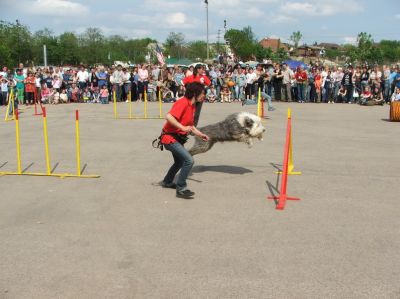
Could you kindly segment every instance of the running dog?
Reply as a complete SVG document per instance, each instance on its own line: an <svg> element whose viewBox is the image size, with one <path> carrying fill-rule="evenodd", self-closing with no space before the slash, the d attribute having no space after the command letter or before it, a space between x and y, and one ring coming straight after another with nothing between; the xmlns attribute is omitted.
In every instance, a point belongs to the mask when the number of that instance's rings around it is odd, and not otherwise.
<svg viewBox="0 0 400 299"><path fill-rule="evenodd" d="M211 149L213 145L217 142L234 141L247 143L249 147L252 147L254 138L262 140L265 129L262 124L260 117L248 112L238 112L230 115L223 121L200 128L198 129L203 133L209 136L210 140L205 141L196 136L194 146L188 151L192 156L206 152Z"/></svg>

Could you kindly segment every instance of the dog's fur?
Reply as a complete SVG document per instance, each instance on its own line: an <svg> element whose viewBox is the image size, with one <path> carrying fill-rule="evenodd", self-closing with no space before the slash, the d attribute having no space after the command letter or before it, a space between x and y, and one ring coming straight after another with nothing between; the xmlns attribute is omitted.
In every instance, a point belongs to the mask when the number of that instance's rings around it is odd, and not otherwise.
<svg viewBox="0 0 400 299"><path fill-rule="evenodd" d="M203 133L209 136L210 140L205 141L196 136L195 139L195 143L189 152L192 156L198 154L203 153L211 149L216 142L233 141L242 142L246 143L250 148L253 144L253 138L257 138L262 141L262 135L265 131L260 118L253 114L246 112L241 112L229 115L226 119L220 122L203 127L198 129Z"/></svg>

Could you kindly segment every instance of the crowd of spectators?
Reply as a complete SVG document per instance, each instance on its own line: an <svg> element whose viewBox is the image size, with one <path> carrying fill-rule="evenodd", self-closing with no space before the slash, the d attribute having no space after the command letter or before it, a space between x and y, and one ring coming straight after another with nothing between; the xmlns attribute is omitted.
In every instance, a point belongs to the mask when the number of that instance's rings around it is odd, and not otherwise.
<svg viewBox="0 0 400 299"><path fill-rule="evenodd" d="M209 77L211 84L207 89L207 101L211 103L219 102L224 103L236 102L254 103L260 93L263 100L288 101L318 103L358 103L362 105L384 104L396 100L400 100L400 66L367 66L330 67L316 64L305 68L299 67L292 69L285 64L259 64L253 67L243 64L226 64L216 63L211 65L199 65L198 72ZM106 104L113 100L114 93L116 101L143 101L146 95L148 101L155 101L160 98L166 102L172 102L184 94L183 78L193 74L194 67L174 66L162 66L146 64L125 68L120 65L89 67L81 66L77 68L69 67L27 68L22 63L14 70L8 70L5 66L0 73L1 87L0 105L7 105L9 90L14 89L16 102L20 105L30 105L40 103L56 104L74 102Z"/></svg>

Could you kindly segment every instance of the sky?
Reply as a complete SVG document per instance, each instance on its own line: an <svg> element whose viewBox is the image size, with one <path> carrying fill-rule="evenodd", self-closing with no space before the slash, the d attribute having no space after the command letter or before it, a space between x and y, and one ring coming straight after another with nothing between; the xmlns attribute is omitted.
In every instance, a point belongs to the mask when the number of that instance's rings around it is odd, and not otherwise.
<svg viewBox="0 0 400 299"><path fill-rule="evenodd" d="M383 39L400 40L400 0L295 0L291 1L271 0L208 0L209 26L209 42L216 42L220 29L222 42L224 31L224 19L228 28L241 29L246 26L251 26L257 38L278 38L287 43L292 32L299 30L303 36L301 43L311 44L315 42L344 43L355 43L357 34L362 31L370 33L376 42ZM152 37L163 43L170 32L182 32L186 41L206 40L206 5L204 0L100 0L0 0L0 20L13 22L17 19L33 32L47 27L57 34L70 31L80 34L88 27L99 27L105 35L120 35L127 38L135 38Z"/></svg>

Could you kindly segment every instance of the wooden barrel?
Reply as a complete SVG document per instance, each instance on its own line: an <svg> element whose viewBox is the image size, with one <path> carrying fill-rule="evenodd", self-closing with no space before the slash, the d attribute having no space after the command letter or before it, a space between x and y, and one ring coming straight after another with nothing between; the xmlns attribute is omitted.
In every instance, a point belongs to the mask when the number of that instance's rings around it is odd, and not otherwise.
<svg viewBox="0 0 400 299"><path fill-rule="evenodd" d="M390 121L400 121L400 101L393 101L395 102L391 102L390 107Z"/></svg>

